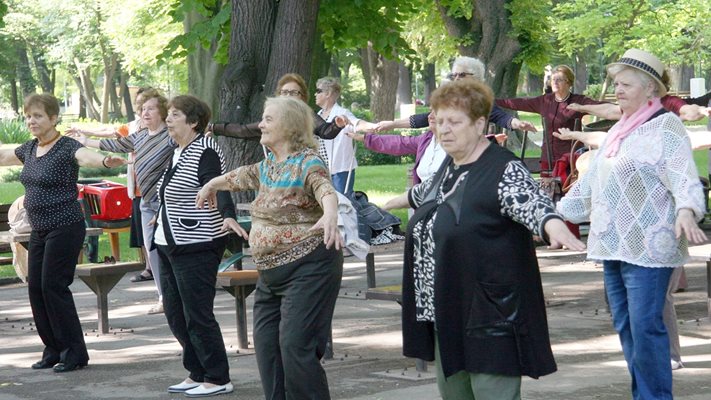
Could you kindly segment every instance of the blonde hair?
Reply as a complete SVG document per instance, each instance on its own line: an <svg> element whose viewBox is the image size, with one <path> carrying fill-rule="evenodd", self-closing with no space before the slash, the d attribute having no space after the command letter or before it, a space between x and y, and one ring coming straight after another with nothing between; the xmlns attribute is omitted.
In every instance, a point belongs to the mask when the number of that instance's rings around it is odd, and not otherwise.
<svg viewBox="0 0 711 400"><path fill-rule="evenodd" d="M305 148L317 149L317 143L313 135L314 125L313 111L307 104L300 100L289 97L269 97L265 103L264 108L273 107L275 111L278 127L286 133L286 137L289 142L289 147L290 151L299 151Z"/></svg>
<svg viewBox="0 0 711 400"><path fill-rule="evenodd" d="M553 75L559 72L563 74L565 77L569 85L573 85L575 81L575 76L573 71L569 66L565 65L559 65L555 67L554 67L551 72L551 80Z"/></svg>

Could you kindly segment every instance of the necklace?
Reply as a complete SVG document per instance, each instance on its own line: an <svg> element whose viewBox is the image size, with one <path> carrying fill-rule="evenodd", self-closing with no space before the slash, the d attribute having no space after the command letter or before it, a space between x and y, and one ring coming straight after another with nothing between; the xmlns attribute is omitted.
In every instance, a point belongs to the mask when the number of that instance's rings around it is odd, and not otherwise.
<svg viewBox="0 0 711 400"><path fill-rule="evenodd" d="M40 147L44 147L56 141L61 135L58 131L56 135L56 136L51 139L51 140L44 142L42 142L38 137L38 146Z"/></svg>
<svg viewBox="0 0 711 400"><path fill-rule="evenodd" d="M561 103L567 101L571 94L569 91L565 98L559 100L557 96L555 96L555 101Z"/></svg>

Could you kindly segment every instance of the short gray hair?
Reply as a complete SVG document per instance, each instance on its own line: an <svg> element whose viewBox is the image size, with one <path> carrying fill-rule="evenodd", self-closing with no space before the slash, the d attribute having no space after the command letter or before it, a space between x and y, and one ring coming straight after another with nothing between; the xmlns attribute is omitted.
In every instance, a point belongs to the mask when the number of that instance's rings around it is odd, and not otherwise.
<svg viewBox="0 0 711 400"><path fill-rule="evenodd" d="M455 59L452 65L452 69L454 69L454 66L459 66L463 68L467 72L473 74L473 77L481 81L485 81L485 66L479 59L471 57L461 56Z"/></svg>
<svg viewBox="0 0 711 400"><path fill-rule="evenodd" d="M333 77L324 77L317 80L316 87L325 89L340 95L342 88L338 79Z"/></svg>
<svg viewBox="0 0 711 400"><path fill-rule="evenodd" d="M643 87L646 87L650 85L654 88L653 92L654 96L658 97L660 93L660 84L647 73L639 69L622 64L612 64L607 67L607 71L612 80L614 81L616 75L622 72L627 70L631 71L634 75L639 80Z"/></svg>

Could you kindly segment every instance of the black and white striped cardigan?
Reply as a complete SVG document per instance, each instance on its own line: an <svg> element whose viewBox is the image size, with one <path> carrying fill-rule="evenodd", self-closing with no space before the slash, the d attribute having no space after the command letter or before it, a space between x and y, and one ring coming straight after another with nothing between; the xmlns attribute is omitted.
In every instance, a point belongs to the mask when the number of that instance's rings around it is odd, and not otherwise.
<svg viewBox="0 0 711 400"><path fill-rule="evenodd" d="M222 151L216 142L211 138L200 135L183 150L178 160L177 166L173 167L172 160L158 185L161 204L161 210L164 214L161 224L167 219L170 233L165 235L169 244L182 245L209 242L218 237L225 236L229 232L221 232L224 217L234 217L234 206L228 193L220 193L224 196L218 196L218 209L210 209L206 208L200 209L195 207L196 196L202 185L199 181L199 172L200 162L204 152L208 149L215 150L220 160L220 170L223 175L226 169ZM219 199L228 199L229 205Z"/></svg>

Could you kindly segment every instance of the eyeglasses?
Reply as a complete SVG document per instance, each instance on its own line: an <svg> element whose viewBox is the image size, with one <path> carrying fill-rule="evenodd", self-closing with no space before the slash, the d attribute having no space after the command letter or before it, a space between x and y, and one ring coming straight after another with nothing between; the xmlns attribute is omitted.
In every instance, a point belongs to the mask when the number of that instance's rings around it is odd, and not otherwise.
<svg viewBox="0 0 711 400"><path fill-rule="evenodd" d="M300 96L303 94L298 90L280 90L279 93L282 96Z"/></svg>
<svg viewBox="0 0 711 400"><path fill-rule="evenodd" d="M567 79L563 78L553 78L552 81L558 83L567 83L568 81Z"/></svg>
<svg viewBox="0 0 711 400"><path fill-rule="evenodd" d="M463 72L456 72L458 73L451 72L453 73L449 73L447 76L448 79L453 80L459 79L474 75L473 73Z"/></svg>
<svg viewBox="0 0 711 400"><path fill-rule="evenodd" d="M324 90L320 88L316 88L318 89L315 89L315 93L318 94L323 93L324 91Z"/></svg>

